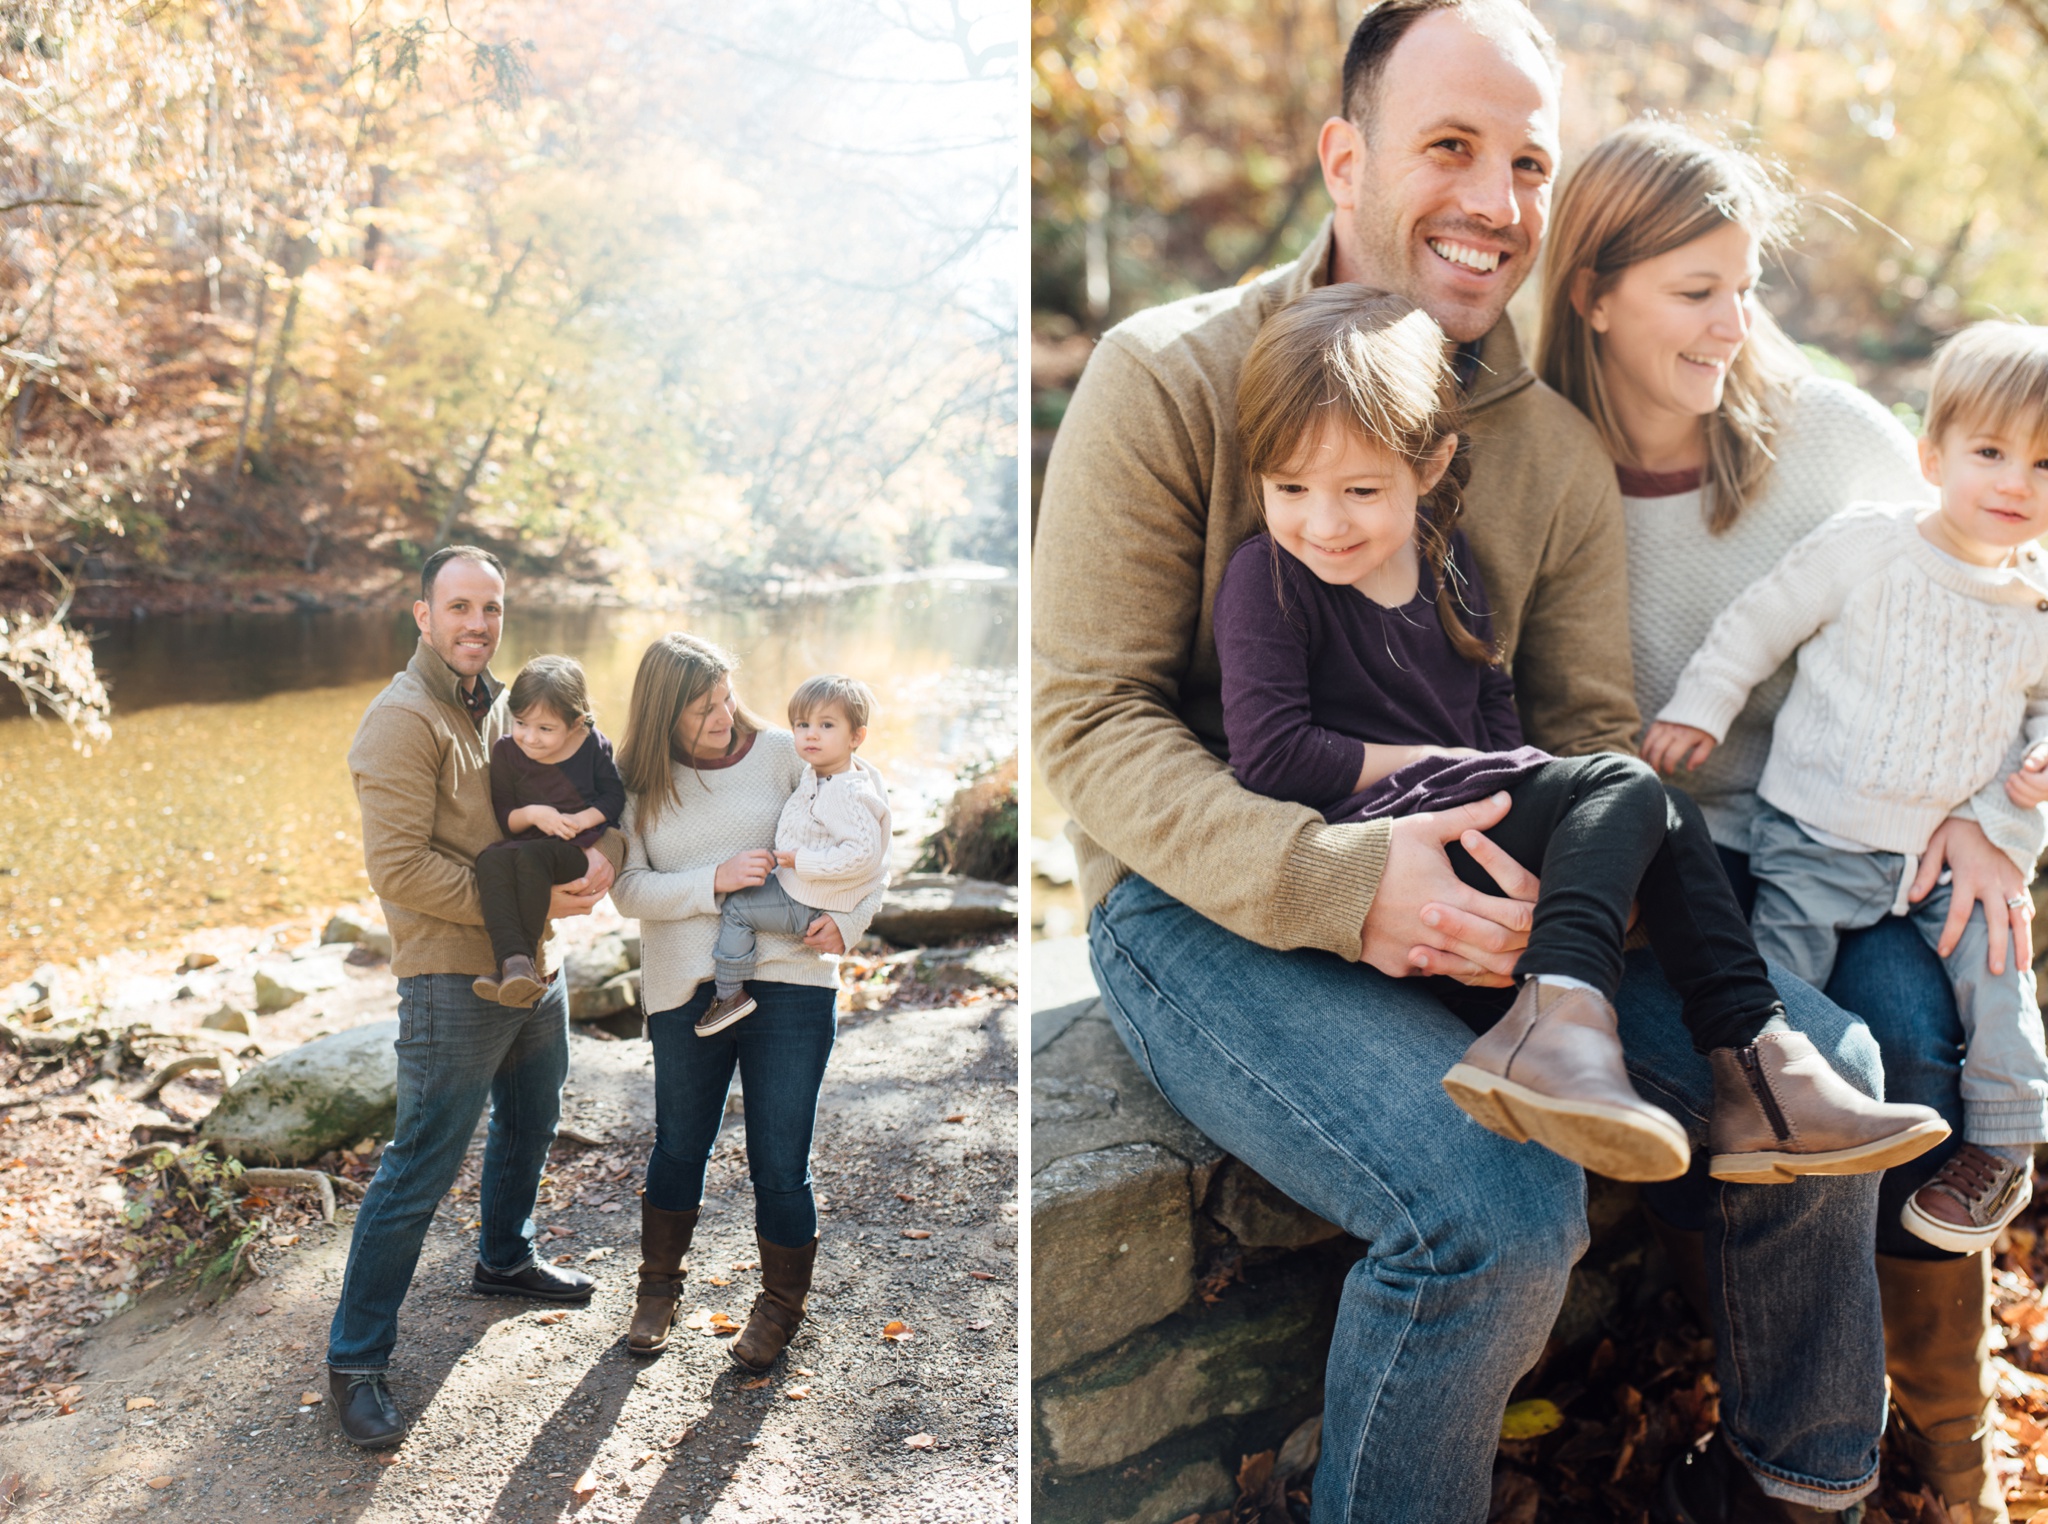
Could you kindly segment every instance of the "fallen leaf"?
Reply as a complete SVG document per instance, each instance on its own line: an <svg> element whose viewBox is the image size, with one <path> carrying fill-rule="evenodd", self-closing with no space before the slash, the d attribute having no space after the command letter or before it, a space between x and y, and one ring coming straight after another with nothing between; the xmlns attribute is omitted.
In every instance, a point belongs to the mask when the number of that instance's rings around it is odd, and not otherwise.
<svg viewBox="0 0 2048 1524"><path fill-rule="evenodd" d="M965 1122L968 1118L966 1113L947 1115L943 1120L948 1124Z"/></svg>
<svg viewBox="0 0 2048 1524"><path fill-rule="evenodd" d="M617 1213L622 1209L621 1204L615 1201L609 1201L598 1206L597 1210L601 1213Z"/></svg>
<svg viewBox="0 0 2048 1524"><path fill-rule="evenodd" d="M903 1229L901 1235L904 1239L923 1240L929 1239L932 1235L929 1230L917 1229Z"/></svg>
<svg viewBox="0 0 2048 1524"><path fill-rule="evenodd" d="M148 1479L147 1486L154 1490L161 1490L172 1485L174 1478L169 1475L162 1475Z"/></svg>
<svg viewBox="0 0 2048 1524"><path fill-rule="evenodd" d="M265 1305L253 1309L253 1315L258 1317L267 1316L275 1309L269 1305Z"/></svg>
<svg viewBox="0 0 2048 1524"><path fill-rule="evenodd" d="M693 1312L684 1320L683 1325L686 1329L702 1332L708 1330L712 1314L710 1309L700 1307Z"/></svg>
<svg viewBox="0 0 2048 1524"><path fill-rule="evenodd" d="M759 1261L733 1262L729 1268L735 1274L759 1268Z"/></svg>
<svg viewBox="0 0 2048 1524"><path fill-rule="evenodd" d="M714 1312L709 1319L709 1331L716 1336L725 1336L738 1333L741 1329L742 1325L733 1321L728 1315L722 1312Z"/></svg>
<svg viewBox="0 0 2048 1524"><path fill-rule="evenodd" d="M389 1468L399 1464L401 1457L397 1452L387 1451L372 1457L374 1463L382 1467Z"/></svg>
<svg viewBox="0 0 2048 1524"><path fill-rule="evenodd" d="M967 1272L971 1278L983 1281L992 1281L997 1278L993 1273L977 1270L971 1270Z"/></svg>
<svg viewBox="0 0 2048 1524"><path fill-rule="evenodd" d="M576 1228L559 1225L551 1225L545 1231L545 1235L552 1238L562 1238L576 1235Z"/></svg>
<svg viewBox="0 0 2048 1524"><path fill-rule="evenodd" d="M695 1432L693 1426L686 1426L671 1435L664 1441L664 1445L668 1447L678 1446L693 1437Z"/></svg>
<svg viewBox="0 0 2048 1524"><path fill-rule="evenodd" d="M1503 1416L1500 1432L1503 1440L1523 1440L1536 1438L1558 1429L1565 1420L1561 1411L1552 1401L1538 1398L1509 1404Z"/></svg>
<svg viewBox="0 0 2048 1524"><path fill-rule="evenodd" d="M553 1257L552 1263L556 1265L567 1265L573 1262L574 1257L572 1253L564 1253Z"/></svg>
<svg viewBox="0 0 2048 1524"><path fill-rule="evenodd" d="M814 1370L807 1367L798 1366L794 1368L794 1373L800 1376L809 1377L815 1374Z"/></svg>
<svg viewBox="0 0 2048 1524"><path fill-rule="evenodd" d="M301 1235L293 1234L285 1237L274 1237L269 1241L274 1248L290 1248L300 1243Z"/></svg>
<svg viewBox="0 0 2048 1524"><path fill-rule="evenodd" d="M911 1194L899 1191L895 1193L898 1200L905 1203L915 1203L918 1198Z"/></svg>
<svg viewBox="0 0 2048 1524"><path fill-rule="evenodd" d="M312 1390L303 1391L299 1400L301 1405L308 1406L318 1405L322 1400L321 1394Z"/></svg>
<svg viewBox="0 0 2048 1524"><path fill-rule="evenodd" d="M732 1278L714 1275L707 1275L705 1279L708 1285L721 1287L732 1285Z"/></svg>
<svg viewBox="0 0 2048 1524"><path fill-rule="evenodd" d="M921 1433L906 1437L903 1441L904 1448L915 1450L929 1450L933 1448L936 1442L935 1437L928 1433Z"/></svg>
<svg viewBox="0 0 2048 1524"><path fill-rule="evenodd" d="M986 1320L979 1320L970 1322L966 1326L971 1331L985 1331L992 1325Z"/></svg>
<svg viewBox="0 0 2048 1524"><path fill-rule="evenodd" d="M658 1456L656 1451L648 1451L640 1454L630 1463L629 1469L639 1469Z"/></svg>
<svg viewBox="0 0 2048 1524"><path fill-rule="evenodd" d="M914 1338L914 1331L910 1325L900 1320L892 1320L886 1324L881 1332L881 1337L892 1342L907 1342Z"/></svg>
<svg viewBox="0 0 2048 1524"><path fill-rule="evenodd" d="M536 1324L545 1325L553 1325L558 1324L566 1320L568 1313L558 1310L538 1315L534 1320Z"/></svg>
<svg viewBox="0 0 2048 1524"><path fill-rule="evenodd" d="M135 1396L127 1399L125 1405L125 1411L134 1411L158 1406L157 1400L150 1396Z"/></svg>
<svg viewBox="0 0 2048 1524"><path fill-rule="evenodd" d="M766 1387L770 1384L772 1378L767 1375L755 1380L740 1382L740 1390L754 1390Z"/></svg>
<svg viewBox="0 0 2048 1524"><path fill-rule="evenodd" d="M782 1395L789 1401L800 1401L808 1399L812 1394L812 1388L806 1385L787 1388Z"/></svg>
<svg viewBox="0 0 2048 1524"><path fill-rule="evenodd" d="M588 1501L596 1492L600 1484L598 1479L592 1471L586 1469L570 1486L571 1495L579 1501Z"/></svg>
<svg viewBox="0 0 2048 1524"><path fill-rule="evenodd" d="M600 1247L588 1251L584 1256L584 1263L593 1263L604 1259L616 1252L610 1247Z"/></svg>

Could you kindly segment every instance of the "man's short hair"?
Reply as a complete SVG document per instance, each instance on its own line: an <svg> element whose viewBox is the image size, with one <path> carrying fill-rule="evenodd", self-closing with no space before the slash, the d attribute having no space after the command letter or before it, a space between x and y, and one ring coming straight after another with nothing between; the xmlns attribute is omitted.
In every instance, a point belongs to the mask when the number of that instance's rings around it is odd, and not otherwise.
<svg viewBox="0 0 2048 1524"><path fill-rule="evenodd" d="M1350 39L1343 66L1341 108L1343 117L1354 124L1369 140L1387 60L1411 26L1427 13L1455 9L1470 11L1479 27L1497 26L1510 33L1519 32L1533 44L1555 74L1562 67L1553 37L1520 0L1381 0L1364 11Z"/></svg>
<svg viewBox="0 0 2048 1524"><path fill-rule="evenodd" d="M1937 443L1950 427L2001 433L2027 441L2030 451L2048 450L2048 328L2001 320L1985 320L1968 326L1940 348L1932 375L1925 434Z"/></svg>
<svg viewBox="0 0 2048 1524"><path fill-rule="evenodd" d="M502 583L505 579L504 567L499 558L490 552L478 547L462 545L450 545L436 551L422 564L420 576L420 600L431 604L433 586L442 568L451 561L461 559L486 565L496 573Z"/></svg>

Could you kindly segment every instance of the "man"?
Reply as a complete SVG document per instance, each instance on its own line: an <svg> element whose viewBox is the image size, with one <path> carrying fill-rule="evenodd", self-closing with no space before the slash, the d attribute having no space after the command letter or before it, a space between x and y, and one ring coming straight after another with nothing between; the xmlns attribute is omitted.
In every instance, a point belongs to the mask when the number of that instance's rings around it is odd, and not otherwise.
<svg viewBox="0 0 2048 1524"><path fill-rule="evenodd" d="M1210 609L1228 557L1261 523L1233 438L1237 372L1261 322L1300 291L1336 279L1394 290L1426 309L1459 347L1473 466L1464 524L1485 578L1531 741L1561 755L1630 748L1638 725L1630 675L1623 520L1612 465L1589 424L1528 371L1504 308L1538 255L1557 157L1558 71L1552 41L1517 0L1386 0L1362 17L1345 60L1343 115L1324 124L1318 147L1335 214L1300 259L1249 284L1138 315L1104 337L1079 384L1050 458L1033 554L1034 728L1049 783L1073 816L1096 974L1112 1018L1138 1061L1194 1124L1292 1196L1370 1245L1347 1280L1330 1355L1316 1518L1384 1524L1471 1524L1485 1517L1500 1415L1513 1384L1538 1356L1585 1238L1583 1174L1563 1159L1471 1127L1439 1086L1472 1034L1405 975L1424 972L1505 985L1525 939L1535 881L1479 834L1502 816L1495 802L1389 822L1328 826L1314 812L1243 791L1227 769ZM1681 1520L1848 1521L1874 1483L1886 1398L1871 1239L1877 1176L1719 1187L1707 1240L1726 1438L1674 1478L1667 1516ZM1636 1086L1703 1136L1713 1087L1653 960L1635 953L1621 996L1621 1029ZM1880 1065L1868 1031L1802 985L1782 990L1790 1016L1859 1087L1875 1092ZM1503 886L1505 897L1476 893L1453 877L1443 844L1458 839Z"/></svg>
<svg viewBox="0 0 2048 1524"><path fill-rule="evenodd" d="M498 970L481 916L475 857L501 835L491 802L488 754L510 727L504 687L488 671L500 639L504 602L503 567L489 552L457 545L437 552L422 566L420 598L413 610L421 640L410 663L368 707L348 757L362 813L366 865L393 938L393 970L399 976L398 1099L395 1131L358 1213L328 1351L331 1390L345 1436L364 1448L396 1444L408 1425L385 1388L385 1373L397 1336L397 1317L435 1207L454 1182L486 1101L492 1109L479 1194L483 1218L473 1291L579 1304L590 1299L592 1278L536 1257L531 1210L557 1123L568 1064L566 983L557 973L539 1003L527 1011L478 998L470 981ZM553 890L550 917L585 915L609 889L621 845L615 832L602 841L607 866Z"/></svg>

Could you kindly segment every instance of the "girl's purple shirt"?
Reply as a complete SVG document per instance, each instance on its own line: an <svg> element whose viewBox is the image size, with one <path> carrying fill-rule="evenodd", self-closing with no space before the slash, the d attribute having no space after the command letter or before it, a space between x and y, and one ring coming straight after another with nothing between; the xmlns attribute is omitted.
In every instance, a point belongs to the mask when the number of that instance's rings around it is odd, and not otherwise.
<svg viewBox="0 0 2048 1524"><path fill-rule="evenodd" d="M1550 759L1524 743L1511 680L1501 667L1472 664L1453 649L1435 608L1435 580L1425 565L1415 598L1395 609L1382 606L1349 585L1329 585L1263 533L1246 542L1231 558L1214 603L1214 622L1229 761L1244 788L1310 806L1333 824L1443 809L1486 797ZM1468 544L1455 532L1450 542L1455 594L1465 626L1483 641L1492 641L1490 610ZM1366 744L1461 746L1487 754L1476 758L1424 758L1357 792Z"/></svg>

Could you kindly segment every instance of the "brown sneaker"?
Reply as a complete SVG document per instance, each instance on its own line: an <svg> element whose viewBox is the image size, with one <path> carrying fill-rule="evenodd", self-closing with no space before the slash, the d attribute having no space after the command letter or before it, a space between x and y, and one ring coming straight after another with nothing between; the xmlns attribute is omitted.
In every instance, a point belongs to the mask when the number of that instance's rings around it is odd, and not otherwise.
<svg viewBox="0 0 2048 1524"><path fill-rule="evenodd" d="M1627 1078L1611 1005L1594 991L1546 986L1530 978L1500 1022L1476 1040L1441 1082L1455 1103L1487 1129L1516 1142L1535 1141L1607 1178L1632 1181L1665 1180L1685 1174L1691 1148L1683 1128L1668 1113L1644 1101Z"/></svg>
<svg viewBox="0 0 2048 1524"><path fill-rule="evenodd" d="M712 1036L751 1014L757 1007L756 1001L743 986L733 994L714 1001L694 1025L694 1032L701 1037Z"/></svg>
<svg viewBox="0 0 2048 1524"><path fill-rule="evenodd" d="M500 1004L526 1009L535 1006L545 992L546 985L539 975L531 958L520 954L504 960L500 970L497 999Z"/></svg>
<svg viewBox="0 0 2048 1524"><path fill-rule="evenodd" d="M1902 1225L1917 1237L1952 1252L1970 1254L1991 1245L2031 1199L2031 1169L1966 1142L1949 1159L1938 1174L1909 1199L1901 1211Z"/></svg>
<svg viewBox="0 0 2048 1524"><path fill-rule="evenodd" d="M1762 1184L1787 1183L1802 1175L1840 1175L1879 1172L1916 1157L1948 1136L1950 1129L1936 1112L1926 1106L1879 1102L1866 1097L1838 1075L1809 1038L1775 1019L1747 1048L1716 1048L1708 1055L1715 1087L1710 1129L1710 1174L1718 1180Z"/></svg>

